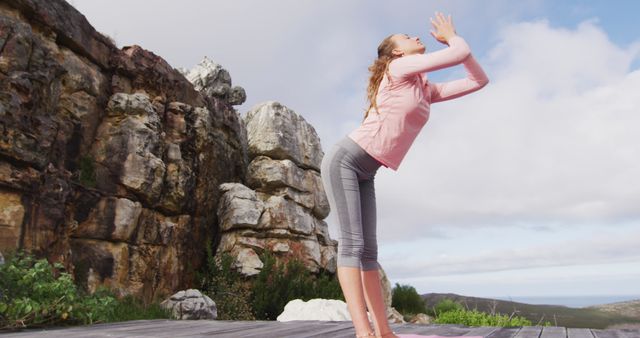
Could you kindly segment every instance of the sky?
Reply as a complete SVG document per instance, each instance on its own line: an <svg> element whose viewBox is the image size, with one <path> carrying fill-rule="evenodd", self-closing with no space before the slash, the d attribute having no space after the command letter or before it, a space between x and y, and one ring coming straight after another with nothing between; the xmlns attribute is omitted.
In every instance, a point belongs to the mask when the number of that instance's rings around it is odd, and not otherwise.
<svg viewBox="0 0 640 338"><path fill-rule="evenodd" d="M436 10L452 15L457 33L464 38L491 81L481 90L455 100L432 104L430 117L396 172L382 166L376 176L378 259L391 283L410 284L421 294L433 292L499 298L573 296L615 296L640 299L640 131L640 30L638 1L453 0L433 1L328 0L234 1L122 1L69 0L97 30L113 38L118 47L136 44L164 58L172 67L192 68L206 56L230 71L233 84L245 88L248 100L235 108L244 116L255 105L274 99L296 112L315 128L325 151L360 124L366 107L367 68L375 58L378 44L389 34L402 33L420 37L429 52L445 48L430 36L430 18ZM443 82L466 76L461 65L428 74L430 81ZM337 223L332 212L326 219L332 239L338 239Z"/></svg>

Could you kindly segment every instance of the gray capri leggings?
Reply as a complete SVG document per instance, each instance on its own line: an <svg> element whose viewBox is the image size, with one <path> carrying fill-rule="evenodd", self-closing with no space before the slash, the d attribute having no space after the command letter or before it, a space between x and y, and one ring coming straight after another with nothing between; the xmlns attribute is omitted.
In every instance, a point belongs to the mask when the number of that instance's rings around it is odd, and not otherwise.
<svg viewBox="0 0 640 338"><path fill-rule="evenodd" d="M321 165L321 176L330 207L340 228L340 236L338 240L338 247L337 266L356 267L366 270L374 270L380 268L377 258L376 217L376 204L374 184L374 177L378 169L382 164L370 155L350 138L346 136L334 145L323 157Z"/></svg>

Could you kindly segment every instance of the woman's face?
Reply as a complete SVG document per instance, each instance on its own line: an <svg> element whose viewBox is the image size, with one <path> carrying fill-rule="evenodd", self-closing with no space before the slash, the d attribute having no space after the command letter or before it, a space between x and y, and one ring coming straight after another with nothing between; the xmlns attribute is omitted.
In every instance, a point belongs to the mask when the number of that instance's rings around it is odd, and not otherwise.
<svg viewBox="0 0 640 338"><path fill-rule="evenodd" d="M394 55L398 55L400 56L404 55L417 54L422 54L426 51L426 47L420 40L417 36L411 37L406 34L396 34L391 38L395 43L396 47L393 51Z"/></svg>

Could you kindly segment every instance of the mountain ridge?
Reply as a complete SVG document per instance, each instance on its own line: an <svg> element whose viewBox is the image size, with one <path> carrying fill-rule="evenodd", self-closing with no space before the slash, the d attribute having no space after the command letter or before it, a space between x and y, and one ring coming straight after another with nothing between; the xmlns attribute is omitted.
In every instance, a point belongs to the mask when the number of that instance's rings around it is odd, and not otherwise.
<svg viewBox="0 0 640 338"><path fill-rule="evenodd" d="M575 327L604 329L611 325L615 325L631 323L640 323L640 300L634 300L596 305L580 308L569 307L564 305L542 304L533 304L489 298L459 295L454 293L427 293L421 295L428 309L433 310L438 303L447 298L462 305L466 310L475 310L491 314L499 314L511 316L520 316L529 319L533 325L541 325L548 320L553 326Z"/></svg>

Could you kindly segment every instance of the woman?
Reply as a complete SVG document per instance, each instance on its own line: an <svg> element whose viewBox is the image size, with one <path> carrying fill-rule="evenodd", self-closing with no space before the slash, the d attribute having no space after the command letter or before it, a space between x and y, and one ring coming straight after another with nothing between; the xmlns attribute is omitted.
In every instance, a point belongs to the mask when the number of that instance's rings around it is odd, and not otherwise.
<svg viewBox="0 0 640 338"><path fill-rule="evenodd" d="M337 263L337 273L356 332L356 337L399 338L389 327L378 271L376 231L376 207L374 185L374 177L379 167L384 166L396 171L412 143L429 118L430 103L453 99L478 90L488 83L488 79L480 66L471 54L468 44L456 34L451 18L436 12L436 20L430 19L435 31L430 32L434 39L450 47L424 55L425 46L418 37L411 38L405 34L394 34L384 39L378 48L378 57L369 69L371 73L368 89L369 107L360 126L334 145L324 157L321 164L321 175L330 206L334 213L340 227ZM461 63L465 66L467 78L441 83L430 83L422 73L456 65ZM372 332L365 308L365 303L373 318L376 335ZM420 337L415 335L404 335L404 337Z"/></svg>

